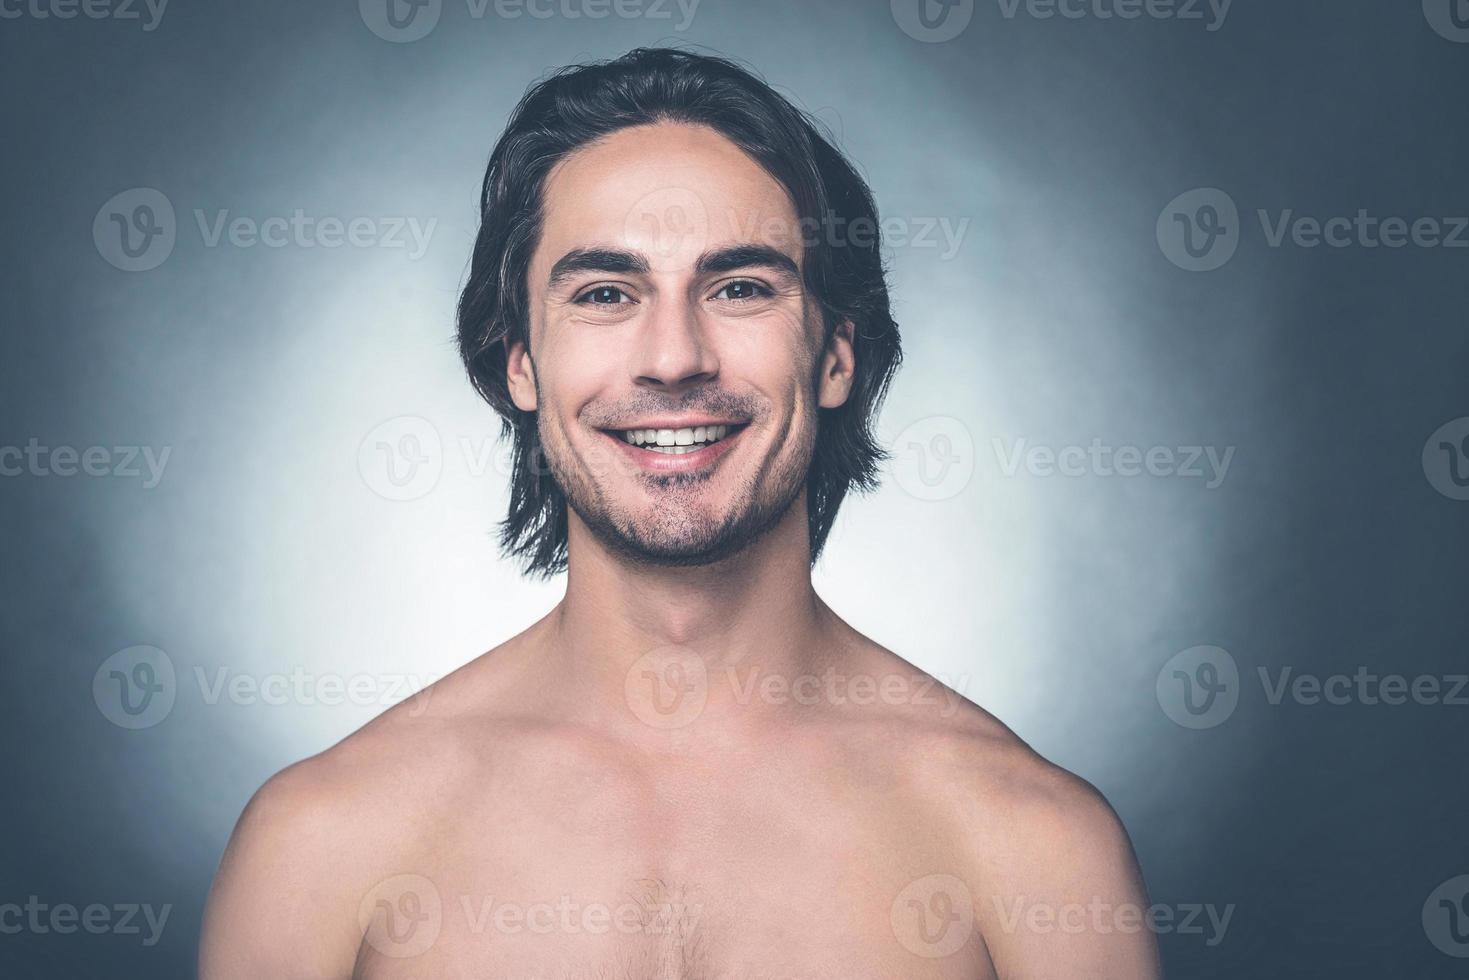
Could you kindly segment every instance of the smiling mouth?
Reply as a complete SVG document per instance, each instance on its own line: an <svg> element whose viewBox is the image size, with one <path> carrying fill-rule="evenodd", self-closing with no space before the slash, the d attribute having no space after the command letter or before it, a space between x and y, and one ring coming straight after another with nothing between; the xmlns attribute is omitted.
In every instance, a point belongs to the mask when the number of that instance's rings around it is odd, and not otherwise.
<svg viewBox="0 0 1469 980"><path fill-rule="evenodd" d="M608 430L609 434L639 448L666 455L682 455L699 451L730 437L744 428L746 423L735 423L680 428Z"/></svg>

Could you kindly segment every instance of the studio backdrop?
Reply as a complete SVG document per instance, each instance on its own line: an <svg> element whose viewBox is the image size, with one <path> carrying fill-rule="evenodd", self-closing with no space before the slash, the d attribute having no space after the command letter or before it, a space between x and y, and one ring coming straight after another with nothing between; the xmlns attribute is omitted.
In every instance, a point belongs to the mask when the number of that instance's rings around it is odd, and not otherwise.
<svg viewBox="0 0 1469 980"><path fill-rule="evenodd" d="M518 97L550 69L660 43L737 58L821 121L874 189L906 357L876 428L890 454L879 491L847 501L815 574L817 590L850 623L998 716L1041 753L1097 785L1129 827L1147 883L1170 977L1453 977L1469 965L1465 549L1469 539L1469 11L1461 0L805 0L388 0L224 3L201 0L0 0L4 213L0 435L4 741L0 853L0 970L6 977L191 976L205 895L236 816L262 781L521 630L553 607L564 581L528 581L495 548L511 465L496 418L465 380L452 337L487 154Z"/></svg>

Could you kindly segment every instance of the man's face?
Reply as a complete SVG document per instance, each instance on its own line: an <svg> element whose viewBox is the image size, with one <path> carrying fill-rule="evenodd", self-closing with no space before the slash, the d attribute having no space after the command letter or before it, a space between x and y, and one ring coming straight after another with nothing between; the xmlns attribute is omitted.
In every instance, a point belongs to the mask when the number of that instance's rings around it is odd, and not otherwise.
<svg viewBox="0 0 1469 980"><path fill-rule="evenodd" d="M511 345L507 377L516 406L538 413L538 428L549 464L577 516L603 541L624 556L658 564L704 564L733 554L778 522L803 491L816 433L818 407L836 407L847 398L852 376L851 326L844 323L824 348L819 311L803 289L801 228L785 188L726 138L707 127L662 123L622 130L566 156L553 170L544 188L543 227L528 273L530 345Z"/></svg>

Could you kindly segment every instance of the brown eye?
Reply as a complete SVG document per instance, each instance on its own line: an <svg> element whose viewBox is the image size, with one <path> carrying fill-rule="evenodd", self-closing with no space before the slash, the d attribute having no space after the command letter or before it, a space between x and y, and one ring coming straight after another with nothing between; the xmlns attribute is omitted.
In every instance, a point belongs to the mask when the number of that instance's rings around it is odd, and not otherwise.
<svg viewBox="0 0 1469 980"><path fill-rule="evenodd" d="M626 294L615 286L599 286L587 291L578 298L576 302L597 305L616 305L627 299Z"/></svg>
<svg viewBox="0 0 1469 980"><path fill-rule="evenodd" d="M715 294L715 298L720 298L733 301L746 301L764 296L771 295L771 291L755 282L746 280L740 280L728 284Z"/></svg>

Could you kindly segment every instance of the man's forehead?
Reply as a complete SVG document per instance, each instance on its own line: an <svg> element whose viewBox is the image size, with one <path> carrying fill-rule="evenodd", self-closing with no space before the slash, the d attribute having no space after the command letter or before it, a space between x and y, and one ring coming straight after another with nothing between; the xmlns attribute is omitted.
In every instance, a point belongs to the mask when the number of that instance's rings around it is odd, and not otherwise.
<svg viewBox="0 0 1469 980"><path fill-rule="evenodd" d="M654 271L691 271L699 254L740 243L764 243L800 261L802 236L793 205L783 186L727 138L707 127L662 123L621 130L594 144L575 151L551 170L543 194L543 220L536 262L542 272L568 250L596 245L625 249L647 255Z"/></svg>

